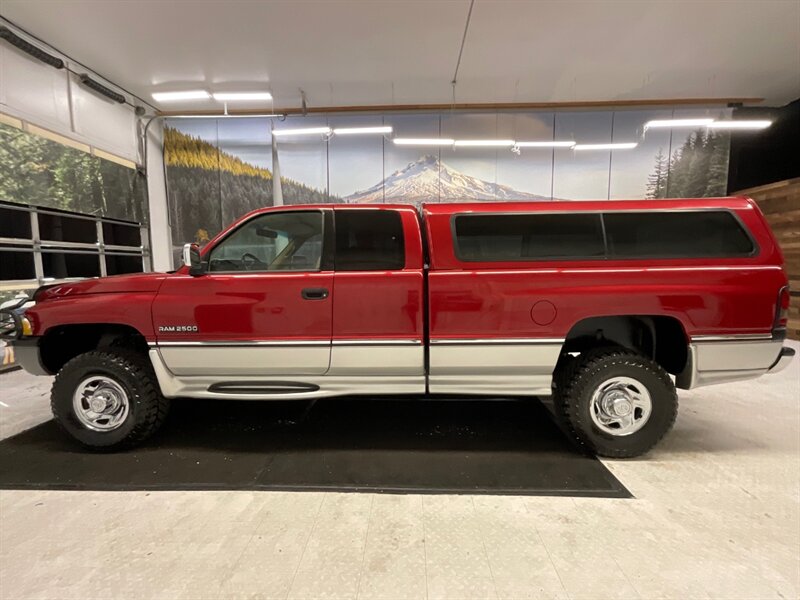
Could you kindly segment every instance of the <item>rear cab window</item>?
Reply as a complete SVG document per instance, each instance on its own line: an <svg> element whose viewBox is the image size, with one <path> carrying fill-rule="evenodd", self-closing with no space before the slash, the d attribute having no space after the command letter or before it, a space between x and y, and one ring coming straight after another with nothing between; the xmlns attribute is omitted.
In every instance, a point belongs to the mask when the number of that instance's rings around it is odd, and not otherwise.
<svg viewBox="0 0 800 600"><path fill-rule="evenodd" d="M343 210L335 210L335 270L340 271L374 271L399 270L405 268L405 249L403 228L400 213L392 210Z"/></svg>

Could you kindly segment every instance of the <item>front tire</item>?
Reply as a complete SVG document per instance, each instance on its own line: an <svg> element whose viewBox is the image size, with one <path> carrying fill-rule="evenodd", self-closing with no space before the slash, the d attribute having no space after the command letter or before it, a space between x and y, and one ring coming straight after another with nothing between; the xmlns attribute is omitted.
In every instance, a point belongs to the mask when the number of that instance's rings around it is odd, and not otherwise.
<svg viewBox="0 0 800 600"><path fill-rule="evenodd" d="M162 425L168 410L169 402L161 395L152 367L146 357L136 352L116 348L87 352L68 361L57 374L52 388L51 408L56 421L70 436L86 447L95 449L114 450L125 449L135 446L149 437Z"/></svg>
<svg viewBox="0 0 800 600"><path fill-rule="evenodd" d="M558 376L554 399L557 411L578 443L598 455L613 458L632 458L644 454L654 447L673 426L677 416L678 400L674 385L666 371L653 361L634 352L621 348L608 348L582 353L570 367L568 376Z"/></svg>

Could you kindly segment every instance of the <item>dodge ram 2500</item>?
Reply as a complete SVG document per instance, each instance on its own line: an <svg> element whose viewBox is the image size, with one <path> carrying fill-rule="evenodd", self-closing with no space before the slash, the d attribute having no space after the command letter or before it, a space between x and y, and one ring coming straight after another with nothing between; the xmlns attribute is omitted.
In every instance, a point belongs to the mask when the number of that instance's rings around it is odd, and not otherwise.
<svg viewBox="0 0 800 600"><path fill-rule="evenodd" d="M42 286L29 309L3 311L0 328L13 342L18 360L31 374L56 374L52 392L52 411L63 428L85 446L111 448L128 447L145 439L163 423L170 398L305 399L354 394L553 396L556 412L580 444L603 456L630 457L645 453L665 435L675 421L678 404L676 390L752 378L782 369L795 353L784 344L789 296L782 254L757 206L747 198L676 200L518 203L468 203L412 205L299 205L260 209L239 219L200 250L195 244L184 247L184 266L174 272L129 275Z"/></svg>

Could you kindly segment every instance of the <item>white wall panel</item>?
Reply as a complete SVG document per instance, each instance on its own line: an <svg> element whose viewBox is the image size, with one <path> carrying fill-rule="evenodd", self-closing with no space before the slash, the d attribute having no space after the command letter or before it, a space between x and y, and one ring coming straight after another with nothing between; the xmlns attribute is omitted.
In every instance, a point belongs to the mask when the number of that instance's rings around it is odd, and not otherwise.
<svg viewBox="0 0 800 600"><path fill-rule="evenodd" d="M82 86L77 76L71 74L72 105L73 109L74 131L83 137L92 140L91 144L137 162L137 145L135 116L131 107L126 104L120 104L104 97Z"/></svg>
<svg viewBox="0 0 800 600"><path fill-rule="evenodd" d="M9 108L17 115L33 122L56 130L60 133L69 132L71 127L67 77L68 73L65 69L56 69L39 61L4 43L0 47L0 103Z"/></svg>
<svg viewBox="0 0 800 600"><path fill-rule="evenodd" d="M1 43L0 48L0 111L22 119L33 124L137 163L141 162L137 137L137 119L131 106L114 102L82 86L78 76L70 74L67 68L56 69L31 57L9 44ZM87 71L84 67L72 63L50 48L42 48L48 52L64 59L70 69L79 73ZM101 83L106 83L95 76Z"/></svg>

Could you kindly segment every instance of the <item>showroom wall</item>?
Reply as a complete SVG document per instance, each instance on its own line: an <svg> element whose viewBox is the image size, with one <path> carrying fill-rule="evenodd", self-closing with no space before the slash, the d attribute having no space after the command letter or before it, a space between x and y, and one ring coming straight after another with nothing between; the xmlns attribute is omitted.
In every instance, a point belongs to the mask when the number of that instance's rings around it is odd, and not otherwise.
<svg viewBox="0 0 800 600"><path fill-rule="evenodd" d="M227 224L251 209L273 204L273 140L281 175L282 200L284 204L328 202L356 203L611 199L718 196L726 194L729 134L701 129L643 129L649 120L697 117L728 118L731 110L719 108L668 108L647 110L536 112L532 111L339 114L270 118L167 119L164 146L174 252L186 241L205 242ZM391 137L472 139L565 140L586 144L637 142L636 148L621 150L575 150L568 148L505 148L395 145ZM389 125L393 130L392 135L293 135L273 136L271 131L313 127L347 128Z"/></svg>

